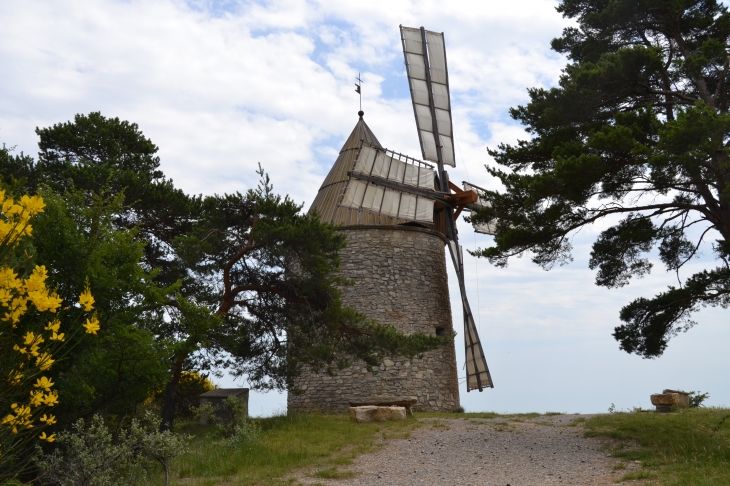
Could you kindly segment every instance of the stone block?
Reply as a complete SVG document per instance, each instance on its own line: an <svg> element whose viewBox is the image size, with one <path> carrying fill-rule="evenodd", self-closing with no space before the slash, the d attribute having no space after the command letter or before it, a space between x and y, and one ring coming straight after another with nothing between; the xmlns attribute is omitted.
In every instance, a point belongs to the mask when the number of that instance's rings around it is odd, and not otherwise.
<svg viewBox="0 0 730 486"><path fill-rule="evenodd" d="M687 392L676 390L665 389L662 393L664 394L671 393L679 395L679 400L676 405L678 409L689 408L689 399L689 393Z"/></svg>
<svg viewBox="0 0 730 486"><path fill-rule="evenodd" d="M670 412L679 409L689 408L689 394L685 392L681 392L670 390L664 390L664 393L660 394L651 394L651 403L656 406L656 411L662 413Z"/></svg>
<svg viewBox="0 0 730 486"><path fill-rule="evenodd" d="M360 406L358 407L351 407L349 410L349 415L351 420L358 423L393 421L398 421L406 419L406 411L405 407L393 406Z"/></svg>
<svg viewBox="0 0 730 486"><path fill-rule="evenodd" d="M671 393L664 394L652 394L650 398L653 405L676 406L679 402L679 394Z"/></svg>

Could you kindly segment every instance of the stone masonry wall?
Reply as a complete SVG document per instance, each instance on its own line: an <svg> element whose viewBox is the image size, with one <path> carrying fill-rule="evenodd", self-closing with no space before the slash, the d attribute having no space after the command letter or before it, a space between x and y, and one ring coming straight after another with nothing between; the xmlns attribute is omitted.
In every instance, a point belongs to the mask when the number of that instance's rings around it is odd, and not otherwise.
<svg viewBox="0 0 730 486"><path fill-rule="evenodd" d="M371 226L344 228L348 236L348 245L342 253L341 273L347 278L354 280L354 285L343 290L343 303L385 324L391 324L406 334L417 332L436 334L438 328L449 334L453 331L445 260L444 241L439 234L422 228ZM454 346L447 346L425 354L423 359L386 360L379 368L368 371L363 363L358 363L334 376L304 372L297 384L306 391L300 395L288 393L288 408L289 412L318 411L333 413L342 413L348 410L350 401L366 400L374 396L418 396L418 403L413 410L428 411L451 411L460 405Z"/></svg>

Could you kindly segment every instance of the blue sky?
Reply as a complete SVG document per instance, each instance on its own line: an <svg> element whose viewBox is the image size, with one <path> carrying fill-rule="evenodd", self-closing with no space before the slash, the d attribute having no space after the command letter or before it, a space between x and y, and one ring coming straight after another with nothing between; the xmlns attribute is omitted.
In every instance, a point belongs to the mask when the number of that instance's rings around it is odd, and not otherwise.
<svg viewBox="0 0 730 486"><path fill-rule="evenodd" d="M527 136L508 116L508 108L525 102L527 87L555 85L566 60L549 49L549 43L568 23L553 10L557 2L543 0L495 1L398 1L288 0L265 2L240 1L30 0L0 3L0 142L29 154L38 153L34 128L69 120L74 114L95 111L135 122L159 146L163 171L187 192L207 194L246 190L255 184L258 161L271 174L275 189L308 206L357 119L358 99L353 87L358 72L362 73L365 119L384 146L418 157L420 152L402 61L398 24L445 32L452 92L457 168L451 171L452 180L467 180L484 187L498 187L482 167L493 163L484 148ZM594 274L586 267L592 240L611 222L603 222L574 236L574 263L546 272L522 257L503 270L467 256L465 263L470 302L476 314L496 388L483 392L461 393L466 410L600 412L615 404L617 408L649 407L649 395L667 388L707 391L712 405L730 405L725 375L730 359L724 349L730 335L726 310L706 309L696 316L699 325L674 339L664 357L649 361L621 352L611 335L621 307L637 296L650 296L676 281L657 264L650 276L615 291L593 286ZM251 410L258 415L284 408L284 394L252 394ZM470 249L490 244L490 237L474 234L466 223L459 223L463 245ZM462 326L458 291L452 274L451 289L455 328ZM710 250L691 264L695 270L712 263ZM462 335L456 340L460 367L463 362Z"/></svg>

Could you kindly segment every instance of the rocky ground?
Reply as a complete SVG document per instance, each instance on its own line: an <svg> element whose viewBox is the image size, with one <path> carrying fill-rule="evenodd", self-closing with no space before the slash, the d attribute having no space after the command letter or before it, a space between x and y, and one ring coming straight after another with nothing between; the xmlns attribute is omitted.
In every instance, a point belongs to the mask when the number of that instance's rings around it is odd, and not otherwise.
<svg viewBox="0 0 730 486"><path fill-rule="evenodd" d="M345 486L354 485L466 485L483 486L604 485L613 484L630 470L638 468L636 464L625 465L627 469L614 469L621 461L608 457L602 440L584 438L580 419L589 417L585 415L539 416L533 419L508 418L486 419L422 419L426 424L414 431L408 439L392 439L378 452L359 456L350 467L340 470L355 472L356 476L345 479L324 479L311 476L313 471L304 472L298 479L301 483Z"/></svg>

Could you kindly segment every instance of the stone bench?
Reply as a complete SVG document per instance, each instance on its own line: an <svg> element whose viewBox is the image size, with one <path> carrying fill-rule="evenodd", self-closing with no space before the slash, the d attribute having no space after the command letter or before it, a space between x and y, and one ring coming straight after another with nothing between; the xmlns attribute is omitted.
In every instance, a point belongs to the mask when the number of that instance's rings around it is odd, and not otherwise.
<svg viewBox="0 0 730 486"><path fill-rule="evenodd" d="M374 397L370 399L349 402L350 406L352 407L373 406L388 407L396 406L405 408L407 416L414 416L410 407L418 402L417 397L413 396L389 397L380 396L382 397Z"/></svg>
<svg viewBox="0 0 730 486"><path fill-rule="evenodd" d="M652 404L656 406L656 411L660 413L666 413L680 409L689 408L689 393L682 391L665 389L662 394L653 394L650 398Z"/></svg>
<svg viewBox="0 0 730 486"><path fill-rule="evenodd" d="M351 420L358 423L393 421L405 420L406 416L405 407L399 406L358 406L349 408L349 415Z"/></svg>

